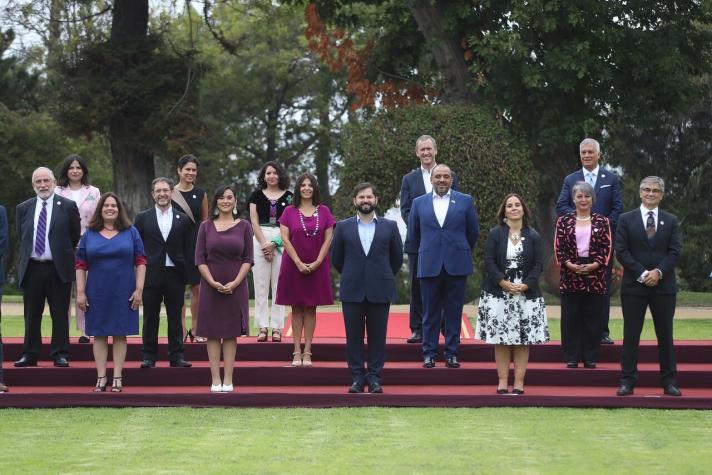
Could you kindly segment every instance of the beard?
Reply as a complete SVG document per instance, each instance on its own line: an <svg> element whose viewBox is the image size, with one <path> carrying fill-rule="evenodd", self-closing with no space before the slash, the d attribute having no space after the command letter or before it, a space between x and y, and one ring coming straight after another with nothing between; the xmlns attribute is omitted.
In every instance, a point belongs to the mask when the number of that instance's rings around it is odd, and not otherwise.
<svg viewBox="0 0 712 475"><path fill-rule="evenodd" d="M360 213L365 215L371 213L371 212L376 210L377 206L376 205L372 205L369 203L363 203L365 204L358 205L356 206L356 210Z"/></svg>

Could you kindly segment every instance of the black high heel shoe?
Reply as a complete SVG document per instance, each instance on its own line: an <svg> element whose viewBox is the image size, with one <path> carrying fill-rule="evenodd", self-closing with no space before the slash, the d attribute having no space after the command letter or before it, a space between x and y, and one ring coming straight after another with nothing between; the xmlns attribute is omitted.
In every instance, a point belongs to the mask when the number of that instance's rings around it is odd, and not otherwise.
<svg viewBox="0 0 712 475"><path fill-rule="evenodd" d="M194 342L195 338L195 337L193 334L191 329L188 329L184 338L184 344L189 338L191 343Z"/></svg>
<svg viewBox="0 0 712 475"><path fill-rule="evenodd" d="M106 390L106 384L107 384L106 380L106 376L102 376L97 378L97 382L95 387L93 388L93 392L105 392ZM103 380L103 386L101 383Z"/></svg>

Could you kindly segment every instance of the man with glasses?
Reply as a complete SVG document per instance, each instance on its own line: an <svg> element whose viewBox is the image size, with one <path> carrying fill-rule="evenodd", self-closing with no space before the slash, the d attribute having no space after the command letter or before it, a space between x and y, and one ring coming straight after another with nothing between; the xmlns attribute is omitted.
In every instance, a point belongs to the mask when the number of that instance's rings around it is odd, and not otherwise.
<svg viewBox="0 0 712 475"><path fill-rule="evenodd" d="M632 395L637 379L638 348L646 311L650 308L657 338L662 388L665 395L678 396L682 395L676 383L676 364L673 345L673 320L676 304L676 283L675 270L682 248L677 217L659 208L664 192L664 182L662 178L650 176L643 179L640 184L641 207L621 215L615 240L616 254L624 269L621 291L621 300L624 322L624 340L621 364L622 370L621 384L617 392L619 396Z"/></svg>

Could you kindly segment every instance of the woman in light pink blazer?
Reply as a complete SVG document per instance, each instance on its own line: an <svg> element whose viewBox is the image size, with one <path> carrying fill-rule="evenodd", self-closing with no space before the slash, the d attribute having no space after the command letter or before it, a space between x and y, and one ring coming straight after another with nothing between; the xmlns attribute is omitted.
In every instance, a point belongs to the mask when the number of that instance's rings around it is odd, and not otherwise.
<svg viewBox="0 0 712 475"><path fill-rule="evenodd" d="M95 211L101 193L98 188L89 184L89 172L85 161L79 155L73 154L66 157L63 162L58 176L55 194L74 200L79 210L81 223L81 235L84 233ZM85 327L84 312L76 305L76 327L82 334L79 339L79 343L89 343L89 339L85 333ZM76 287L73 286L73 294L76 295ZM71 305L68 313L71 319Z"/></svg>

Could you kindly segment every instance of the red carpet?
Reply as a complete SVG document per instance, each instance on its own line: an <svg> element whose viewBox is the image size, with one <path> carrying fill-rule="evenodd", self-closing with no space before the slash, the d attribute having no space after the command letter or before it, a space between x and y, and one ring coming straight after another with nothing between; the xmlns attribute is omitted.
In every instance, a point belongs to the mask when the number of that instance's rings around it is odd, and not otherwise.
<svg viewBox="0 0 712 475"><path fill-rule="evenodd" d="M317 323L315 333L315 337L330 337L345 338L344 322L342 313L338 312L317 312ZM388 319L387 338L408 338L411 333L409 325L409 314L405 313L390 313ZM461 321L461 339L467 339L473 338L474 331L468 318L463 313ZM290 312L285 327L285 336L292 337L291 316Z"/></svg>

